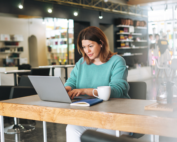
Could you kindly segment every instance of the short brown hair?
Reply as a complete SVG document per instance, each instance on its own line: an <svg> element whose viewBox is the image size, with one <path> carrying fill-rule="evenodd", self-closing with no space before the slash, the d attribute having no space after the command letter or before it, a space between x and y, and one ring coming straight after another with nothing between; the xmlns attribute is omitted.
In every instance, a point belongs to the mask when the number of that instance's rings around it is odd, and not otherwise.
<svg viewBox="0 0 177 142"><path fill-rule="evenodd" d="M90 60L88 56L85 53L82 46L82 40L89 40L97 42L97 43L102 45L101 51L100 54L100 58L101 62L106 62L114 55L118 53L114 53L110 51L110 49L108 41L106 36L102 31L102 30L98 28L93 26L90 26L86 28L81 31L78 36L77 43L77 48L79 53L82 53L82 55L87 64L89 64L93 63L93 60Z"/></svg>

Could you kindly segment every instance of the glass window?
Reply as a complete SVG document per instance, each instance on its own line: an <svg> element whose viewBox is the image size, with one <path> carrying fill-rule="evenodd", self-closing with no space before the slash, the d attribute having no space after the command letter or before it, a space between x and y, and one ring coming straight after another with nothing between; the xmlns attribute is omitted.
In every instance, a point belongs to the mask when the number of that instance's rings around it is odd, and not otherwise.
<svg viewBox="0 0 177 142"><path fill-rule="evenodd" d="M74 24L73 20L64 19L58 18L47 18L45 19L46 23L46 41L48 50L47 55L48 60L48 64L74 64L74 31L73 26L74 28Z"/></svg>

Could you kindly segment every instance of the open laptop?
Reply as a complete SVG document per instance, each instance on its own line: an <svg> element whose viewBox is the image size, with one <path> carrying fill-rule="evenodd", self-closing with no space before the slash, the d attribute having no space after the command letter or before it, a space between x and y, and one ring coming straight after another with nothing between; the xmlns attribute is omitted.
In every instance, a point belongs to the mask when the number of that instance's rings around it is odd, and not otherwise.
<svg viewBox="0 0 177 142"><path fill-rule="evenodd" d="M92 98L88 96L83 96L75 97L72 101L70 98L60 78L61 77L47 76L28 76L32 84L41 100L46 101L50 101L66 103L71 103L78 100Z"/></svg>

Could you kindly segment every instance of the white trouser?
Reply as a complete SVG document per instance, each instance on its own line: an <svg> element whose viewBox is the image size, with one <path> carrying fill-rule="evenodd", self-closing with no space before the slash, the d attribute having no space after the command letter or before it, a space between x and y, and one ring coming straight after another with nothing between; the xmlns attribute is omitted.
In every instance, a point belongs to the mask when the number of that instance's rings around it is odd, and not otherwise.
<svg viewBox="0 0 177 142"><path fill-rule="evenodd" d="M94 130L108 134L116 136L116 131L114 130L102 129L98 128L88 127L73 125L67 125L66 130L66 142L81 142L80 139L80 137L84 131L89 130L87 129ZM121 136L123 134L129 134L126 132L121 132Z"/></svg>

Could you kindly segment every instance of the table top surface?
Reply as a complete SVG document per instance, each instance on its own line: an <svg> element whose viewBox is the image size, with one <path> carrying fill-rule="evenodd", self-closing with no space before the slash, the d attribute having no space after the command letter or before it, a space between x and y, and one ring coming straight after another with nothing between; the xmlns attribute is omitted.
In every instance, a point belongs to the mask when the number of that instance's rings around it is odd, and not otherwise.
<svg viewBox="0 0 177 142"><path fill-rule="evenodd" d="M74 67L76 65L50 65L46 66L39 66L39 68L65 68Z"/></svg>
<svg viewBox="0 0 177 142"><path fill-rule="evenodd" d="M123 99L114 98L104 102L95 105L90 107L72 106L66 103L50 102L40 100L37 94L32 96L26 97L8 100L4 101L0 101L0 115L13 117L43 121L56 123L77 125L82 126L93 127L107 129L117 130L131 132L149 134L159 135L171 137L177 137L177 111L173 112L169 112L155 111L144 110L144 107L151 104L156 101L145 100Z"/></svg>
<svg viewBox="0 0 177 142"><path fill-rule="evenodd" d="M2 72L6 74L21 73L28 73L32 71L30 70L10 70L12 71L8 71Z"/></svg>
<svg viewBox="0 0 177 142"><path fill-rule="evenodd" d="M11 103L18 104L29 105L45 107L59 108L68 109L73 109L91 111L96 111L108 113L121 113L126 114L141 115L154 117L173 118L177 119L177 111L171 112L158 111L154 111L144 110L144 107L148 105L152 104L156 101L148 100L144 100L130 99L126 99L112 98L108 101L105 101L101 103L90 107L72 106L70 104L66 103L55 102L43 101L40 99L38 95L34 95L34 96L25 97L16 99L12 99L4 101L0 101L0 103Z"/></svg>

